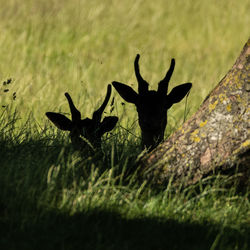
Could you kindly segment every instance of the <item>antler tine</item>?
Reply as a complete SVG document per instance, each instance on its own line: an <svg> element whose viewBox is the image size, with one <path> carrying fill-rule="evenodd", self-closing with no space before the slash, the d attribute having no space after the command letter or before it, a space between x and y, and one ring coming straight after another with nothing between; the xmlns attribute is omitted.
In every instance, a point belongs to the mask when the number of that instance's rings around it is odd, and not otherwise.
<svg viewBox="0 0 250 250"><path fill-rule="evenodd" d="M108 84L107 89L106 97L105 97L104 101L100 107L100 108L96 110L93 114L93 120L97 121L98 122L102 121L101 120L102 112L103 114L104 110L106 107L111 95L111 84Z"/></svg>
<svg viewBox="0 0 250 250"><path fill-rule="evenodd" d="M142 94L147 92L148 90L148 84L142 77L140 73L139 66L139 60L140 56L138 53L135 59L134 64L135 73L138 83L138 90L139 94Z"/></svg>
<svg viewBox="0 0 250 250"><path fill-rule="evenodd" d="M65 95L68 101L71 112L72 120L74 122L81 120L81 114L76 108L72 100L71 96L67 93L65 93Z"/></svg>
<svg viewBox="0 0 250 250"><path fill-rule="evenodd" d="M169 82L175 67L175 61L174 57L171 61L171 62L168 72L167 71L166 75L163 80L160 81L158 85L158 89L157 91L159 94L166 95L168 91L168 88Z"/></svg>

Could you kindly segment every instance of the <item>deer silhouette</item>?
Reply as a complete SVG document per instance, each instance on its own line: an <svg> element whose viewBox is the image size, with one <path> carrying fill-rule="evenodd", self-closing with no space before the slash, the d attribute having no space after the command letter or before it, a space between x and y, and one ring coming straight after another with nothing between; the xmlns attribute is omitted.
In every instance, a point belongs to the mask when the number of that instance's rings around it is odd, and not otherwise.
<svg viewBox="0 0 250 250"><path fill-rule="evenodd" d="M185 97L192 87L192 83L187 83L179 85L173 88L171 92L167 95L169 82L175 67L175 59L171 59L171 64L168 71L163 79L159 82L157 91L152 90L148 90L148 84L142 77L140 73L139 66L139 60L140 56L138 53L134 62L134 67L135 73L138 83L138 94L130 87L122 83L114 81L112 84L122 98L127 102L135 104L138 114L139 120L139 124L141 131L142 147L146 147L146 148L151 150L157 146L163 140L164 136L164 132L167 124L167 110L170 109L173 104L181 101Z"/></svg>
<svg viewBox="0 0 250 250"><path fill-rule="evenodd" d="M67 98L71 113L72 120L63 115L59 113L51 112L46 112L46 115L53 124L58 128L66 131L70 131L70 136L72 143L76 148L81 149L86 148L89 143L91 148L95 148L101 146L101 138L103 134L112 130L115 126L119 118L115 116L111 116L105 117L101 122L101 118L105 108L110 98L111 92L111 85L109 84L107 88L106 96L102 104L97 110L93 112L92 119L86 118L82 120L81 117L81 113L77 109L74 104L71 97L68 93L65 93L66 98ZM80 137L83 136L86 140Z"/></svg>

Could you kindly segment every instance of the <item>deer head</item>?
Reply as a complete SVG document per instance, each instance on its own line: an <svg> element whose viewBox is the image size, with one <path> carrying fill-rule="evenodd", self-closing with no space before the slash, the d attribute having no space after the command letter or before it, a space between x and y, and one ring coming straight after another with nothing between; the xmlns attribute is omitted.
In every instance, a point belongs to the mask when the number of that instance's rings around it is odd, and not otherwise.
<svg viewBox="0 0 250 250"><path fill-rule="evenodd" d="M92 114L92 119L86 118L82 120L81 117L81 113L78 111L73 102L72 99L68 93L64 93L68 101L71 113L72 121L65 116L59 113L51 112L47 112L46 115L53 124L58 128L62 130L70 131L70 135L72 144L78 148L83 148L87 146L87 142L82 139L81 136L85 138L92 146L96 147L100 146L101 142L101 138L104 133L112 130L115 126L118 120L117 116L111 116L105 117L101 122L101 117L108 102L110 98L111 92L111 85L109 84L107 88L107 93L104 101L100 107Z"/></svg>
<svg viewBox="0 0 250 250"><path fill-rule="evenodd" d="M130 87L122 83L116 82L111 83L125 101L135 104L138 113L139 121L139 125L141 129L142 145L144 147L152 149L158 145L162 141L164 137L164 133L167 123L167 111L173 104L181 101L186 95L189 91L192 86L191 82L179 85L173 88L171 92L167 95L169 82L175 67L175 60L172 58L170 67L164 79L159 82L157 91L152 90L148 90L148 84L142 77L140 73L139 66L139 60L140 56L141 55L137 54L134 63L135 74L138 82L138 94Z"/></svg>

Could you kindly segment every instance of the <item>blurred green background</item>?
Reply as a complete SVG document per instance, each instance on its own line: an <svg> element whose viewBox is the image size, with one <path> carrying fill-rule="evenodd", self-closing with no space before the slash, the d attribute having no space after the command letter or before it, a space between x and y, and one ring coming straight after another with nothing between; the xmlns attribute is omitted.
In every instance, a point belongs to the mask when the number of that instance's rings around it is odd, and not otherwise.
<svg viewBox="0 0 250 250"><path fill-rule="evenodd" d="M172 57L176 58L176 67L170 84L170 88L178 84L186 82L192 82L193 86L188 102L189 115L195 112L208 93L220 80L232 66L249 36L250 18L250 0L209 0L205 1L197 0L177 0L173 1L159 0L152 1L146 0L107 1L89 0L42 0L38 1L30 0L0 0L0 78L1 82L9 78L14 80L9 93L4 94L1 88L0 104L8 103L12 92L17 92L17 97L13 105L18 108L21 117L24 121L31 111L36 119L42 126L47 119L44 114L47 111L60 111L69 112L64 92L68 91L79 108L85 116L91 115L93 111L102 101L106 92L106 86L114 80L127 83L137 89L133 66L133 62L137 53L141 54L140 64L143 77L150 83L150 88L156 88L158 83L164 76L168 68ZM122 100L113 88L113 93L116 97L116 107L114 113L121 117L121 124L127 126L134 123L137 118L134 106L129 104L121 105ZM174 106L169 113L169 126L174 127L183 121L183 116L185 101Z"/></svg>

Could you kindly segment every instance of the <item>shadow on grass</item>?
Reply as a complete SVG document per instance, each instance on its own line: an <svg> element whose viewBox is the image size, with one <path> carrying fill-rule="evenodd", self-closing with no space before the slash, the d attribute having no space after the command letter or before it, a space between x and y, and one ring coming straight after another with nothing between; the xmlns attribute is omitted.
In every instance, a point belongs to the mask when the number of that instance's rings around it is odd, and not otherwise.
<svg viewBox="0 0 250 250"><path fill-rule="evenodd" d="M147 218L125 219L119 214L115 212L101 210L91 210L84 212L71 215L60 210L52 210L45 207L37 208L37 202L36 198L46 187L46 182L45 178L48 168L48 163L52 164L57 161L61 148L53 147L49 149L44 142L34 142L30 141L25 144L11 147L2 145L0 165L0 182L0 190L4 190L0 195L0 249L23 249L27 250L32 249L64 249L68 250L75 249L93 250L100 249L117 250L134 249L145 250L150 249L154 250L177 249L210 249L213 244L217 244L216 249L236 249L247 249L248 242L247 227L244 235L231 228L223 228L219 225L207 223L199 224L163 219ZM8 176L5 180L4 175ZM3 203L6 200L7 204Z"/></svg>
<svg viewBox="0 0 250 250"><path fill-rule="evenodd" d="M1 239L0 248L9 250L14 249L23 249L27 250L32 249L75 249L106 249L111 250L122 249L140 249L145 250L150 249L154 250L159 249L209 249L218 238L218 246L214 249L235 249L235 244L242 249L246 246L247 236L241 235L235 230L224 228L223 232L219 231L215 225L203 225L184 223L179 223L173 220L167 220L164 222L160 222L154 219L134 219L128 220L115 213L102 211L92 211L72 215L64 214L59 211L40 211L40 217L37 219L38 210L34 215L36 219L22 225L23 221L15 221L15 223L1 222Z"/></svg>

